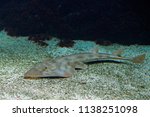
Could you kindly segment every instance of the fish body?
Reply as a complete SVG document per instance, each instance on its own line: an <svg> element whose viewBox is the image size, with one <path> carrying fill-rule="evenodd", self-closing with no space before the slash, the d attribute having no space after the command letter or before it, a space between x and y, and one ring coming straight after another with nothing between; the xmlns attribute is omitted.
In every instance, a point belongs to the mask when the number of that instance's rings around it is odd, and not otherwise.
<svg viewBox="0 0 150 117"><path fill-rule="evenodd" d="M87 53L74 54L61 57L56 58L51 60L47 60L43 62L36 65L28 71L25 73L24 78L37 78L58 77L65 77L63 78L71 77L75 71L75 69L86 69L87 67L86 63L95 61L106 60L124 60L129 61L135 63L141 63L143 62L145 58L145 54L140 55L132 58L121 57L122 50L119 50L111 54L103 53L98 53L98 49L95 49L94 51Z"/></svg>

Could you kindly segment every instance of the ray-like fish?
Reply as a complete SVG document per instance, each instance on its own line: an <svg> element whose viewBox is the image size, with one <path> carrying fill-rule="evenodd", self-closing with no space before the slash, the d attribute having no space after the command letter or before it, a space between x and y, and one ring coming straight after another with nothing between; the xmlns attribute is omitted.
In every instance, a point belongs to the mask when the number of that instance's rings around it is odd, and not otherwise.
<svg viewBox="0 0 150 117"><path fill-rule="evenodd" d="M103 53L98 53L98 49L97 48L92 51L93 52L86 53L74 54L61 57L56 58L51 60L47 60L43 62L36 65L24 74L24 78L36 78L55 78L62 77L64 78L71 77L75 71L75 69L86 69L87 67L86 63L95 61L106 60L116 60L114 61L118 60L129 61L135 63L143 63L143 62L145 58L145 54L142 54L132 58L128 58L124 57L121 56L122 50L119 50L111 54Z"/></svg>

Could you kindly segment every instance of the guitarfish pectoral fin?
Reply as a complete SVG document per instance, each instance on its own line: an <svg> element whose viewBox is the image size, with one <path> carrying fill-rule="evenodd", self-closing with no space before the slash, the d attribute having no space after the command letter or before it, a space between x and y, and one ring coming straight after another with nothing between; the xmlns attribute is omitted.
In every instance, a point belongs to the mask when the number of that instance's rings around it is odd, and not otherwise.
<svg viewBox="0 0 150 117"><path fill-rule="evenodd" d="M67 67L56 69L54 72L55 76L66 77L64 78L71 77L75 71L75 69L70 66L67 66Z"/></svg>

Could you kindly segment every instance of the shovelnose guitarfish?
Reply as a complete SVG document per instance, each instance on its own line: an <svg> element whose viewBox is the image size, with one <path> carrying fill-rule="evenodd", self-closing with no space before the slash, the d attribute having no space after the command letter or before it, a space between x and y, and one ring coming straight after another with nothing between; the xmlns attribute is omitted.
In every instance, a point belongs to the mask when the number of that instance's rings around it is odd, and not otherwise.
<svg viewBox="0 0 150 117"><path fill-rule="evenodd" d="M77 68L78 69L85 69L87 68L87 64L85 63L91 62L105 60L111 60L115 61L118 60L129 61L135 63L143 63L143 62L145 58L145 54L142 54L132 58L128 58L124 57L121 56L122 50L119 50L111 54L104 53L100 53L99 54L98 49L94 49L92 52L76 54L69 55L61 57L56 58L51 60L47 60L43 62L36 65L28 71L25 73L24 78L34 79L39 78L62 78L60 77L64 78L71 77Z"/></svg>

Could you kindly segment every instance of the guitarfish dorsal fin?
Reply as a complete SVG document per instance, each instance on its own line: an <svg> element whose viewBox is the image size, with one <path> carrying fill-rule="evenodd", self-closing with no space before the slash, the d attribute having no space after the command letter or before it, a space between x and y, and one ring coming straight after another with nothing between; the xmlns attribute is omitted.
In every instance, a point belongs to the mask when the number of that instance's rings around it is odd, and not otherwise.
<svg viewBox="0 0 150 117"><path fill-rule="evenodd" d="M122 52L123 54L123 49L119 49L117 50L112 53L113 55L121 57Z"/></svg>

